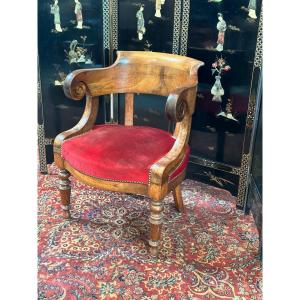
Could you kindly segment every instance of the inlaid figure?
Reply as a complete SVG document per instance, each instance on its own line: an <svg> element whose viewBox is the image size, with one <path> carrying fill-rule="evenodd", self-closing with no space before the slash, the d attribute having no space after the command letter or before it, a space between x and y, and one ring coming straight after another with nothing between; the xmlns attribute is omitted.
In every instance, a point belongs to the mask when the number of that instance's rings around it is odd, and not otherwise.
<svg viewBox="0 0 300 300"><path fill-rule="evenodd" d="M76 49L78 42L77 40L73 40L70 44L69 48L70 48L68 52L67 51L68 60L69 64L76 63L78 58L77 54Z"/></svg>
<svg viewBox="0 0 300 300"><path fill-rule="evenodd" d="M58 32L62 32L60 17L60 9L58 4L58 0L55 0L53 5L50 5L50 13L54 15L54 20L55 30Z"/></svg>
<svg viewBox="0 0 300 300"><path fill-rule="evenodd" d="M256 12L256 0L250 0L249 3L248 7L249 11L248 16L253 19L257 19Z"/></svg>
<svg viewBox="0 0 300 300"><path fill-rule="evenodd" d="M220 13L218 13L218 22L216 28L217 26L218 33L218 37L216 50L221 52L222 51L223 51L224 46L225 32L227 28L227 25L224 19L223 20L223 15Z"/></svg>
<svg viewBox="0 0 300 300"><path fill-rule="evenodd" d="M83 28L83 23L82 10L82 6L80 2L78 1L80 0L74 0L75 2L75 7L74 12L76 16L77 24L76 28L81 29Z"/></svg>
<svg viewBox="0 0 300 300"><path fill-rule="evenodd" d="M211 94L213 95L212 101L219 102L221 103L222 101L222 97L224 94L224 90L221 83L221 78L222 74L223 74L231 69L232 68L228 65L227 65L225 60L221 57L222 58L218 58L212 65L212 75L217 74L215 77L215 82L211 90Z"/></svg>
<svg viewBox="0 0 300 300"><path fill-rule="evenodd" d="M84 47L86 38L88 37L84 36L81 36L81 37L83 41L83 45L82 47L78 46L78 41L76 40L74 40L70 43L70 47L69 51L65 51L67 58L69 64L76 63L82 63L89 64L93 64L93 62L90 57L87 57L87 54L88 50Z"/></svg>
<svg viewBox="0 0 300 300"><path fill-rule="evenodd" d="M226 105L226 116L227 118L238 122L238 120L233 116L232 111L232 105L233 107L232 100L230 99L228 99L228 103Z"/></svg>
<svg viewBox="0 0 300 300"><path fill-rule="evenodd" d="M140 8L136 14L137 22L137 27L138 39L141 40L143 39L143 35L144 35L146 31L145 27L145 23L143 13L144 9L144 5L141 5Z"/></svg>
<svg viewBox="0 0 300 300"><path fill-rule="evenodd" d="M162 6L165 2L165 0L156 0L156 8L155 17L161 18L161 8Z"/></svg>
<svg viewBox="0 0 300 300"><path fill-rule="evenodd" d="M152 45L147 39L144 44L145 48L144 47L144 51L152 51L151 48Z"/></svg>
<svg viewBox="0 0 300 300"><path fill-rule="evenodd" d="M232 111L232 100L230 99L228 99L228 101L226 105L226 111L225 113L222 109L217 115L218 117L223 116L221 117L226 117L228 119L238 122L238 120L233 116Z"/></svg>
<svg viewBox="0 0 300 300"><path fill-rule="evenodd" d="M221 76L217 75L216 77L215 75L215 82L211 90L211 94L213 95L212 101L218 102L222 102L222 97L224 94L224 90L221 84Z"/></svg>

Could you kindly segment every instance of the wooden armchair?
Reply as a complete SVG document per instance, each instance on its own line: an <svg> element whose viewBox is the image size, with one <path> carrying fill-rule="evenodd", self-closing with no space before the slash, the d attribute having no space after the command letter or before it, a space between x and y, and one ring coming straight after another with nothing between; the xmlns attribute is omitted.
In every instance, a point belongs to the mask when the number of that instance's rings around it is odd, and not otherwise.
<svg viewBox="0 0 300 300"><path fill-rule="evenodd" d="M185 177L185 171L189 156L189 148L188 143L191 125L191 117L194 111L196 93L198 80L197 73L198 68L204 64L200 61L172 54L132 51L119 51L116 62L108 68L76 70L68 75L64 83L64 91L67 97L76 100L80 100L86 95L86 106L81 120L71 129L61 133L54 140L54 154L55 162L59 169L59 186L63 213L65 218L69 218L70 191L70 174L85 184L102 189L107 190L144 195L150 197L150 254L158 255L163 213L163 199L169 192L173 193L176 208L180 213L184 209L180 186ZM133 125L134 93L153 94L157 95L168 96L165 109L167 117L177 123L173 135L165 131L150 127ZM125 125L112 124L100 125L94 125L98 109L98 95L125 93Z"/></svg>

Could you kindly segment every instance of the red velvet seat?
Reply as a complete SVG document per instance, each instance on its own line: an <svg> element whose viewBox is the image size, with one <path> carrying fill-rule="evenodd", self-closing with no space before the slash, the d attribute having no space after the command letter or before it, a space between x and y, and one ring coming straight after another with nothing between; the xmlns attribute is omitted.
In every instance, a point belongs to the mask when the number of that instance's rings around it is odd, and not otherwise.
<svg viewBox="0 0 300 300"><path fill-rule="evenodd" d="M105 125L95 125L93 129L79 136L74 137L65 141L62 145L62 157L74 168L87 175L103 179L115 181L148 184L149 180L149 174L151 166L166 154L172 147L175 141L171 134L165 131L151 127L141 126ZM170 176L169 181L181 174L185 169L187 165L190 151L188 146L184 159Z"/></svg>

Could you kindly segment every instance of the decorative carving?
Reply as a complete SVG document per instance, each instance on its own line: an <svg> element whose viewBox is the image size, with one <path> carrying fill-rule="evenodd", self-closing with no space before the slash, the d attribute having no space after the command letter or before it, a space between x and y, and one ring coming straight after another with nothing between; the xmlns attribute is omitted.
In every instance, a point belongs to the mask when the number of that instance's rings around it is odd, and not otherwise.
<svg viewBox="0 0 300 300"><path fill-rule="evenodd" d="M249 99L247 115L246 126L251 129L253 127L254 117L255 119L256 105L256 95L250 95ZM252 87L252 84L251 85Z"/></svg>
<svg viewBox="0 0 300 300"><path fill-rule="evenodd" d="M67 170L63 169L60 169L58 175L60 180L59 181L59 187L61 198L61 207L63 211L63 215L66 219L70 218L70 214L69 210L70 206L69 207L71 190L70 182L69 178L70 174Z"/></svg>
<svg viewBox="0 0 300 300"><path fill-rule="evenodd" d="M248 184L248 179L251 157L249 153L248 154L244 153L242 157L241 167L238 173L240 177L238 190L237 203L241 207L245 208L245 197L247 192ZM261 11L258 31L256 47L254 62L253 73L255 70L255 68L262 68L262 59L263 55L262 48L263 30L262 32L263 20L263 8L261 8ZM251 129L252 129L256 111L256 107L257 99L256 95L250 95L249 99L247 115L246 126ZM252 78L251 89L253 84L253 79Z"/></svg>
<svg viewBox="0 0 300 300"><path fill-rule="evenodd" d="M237 175L239 176L239 182L237 200L237 205L244 208L245 206L245 198L247 190L247 184L248 176L250 165L251 156L248 152L248 154L243 154L240 168L235 167L231 167L231 169L229 170L224 170L223 166L227 168L228 168L228 166L224 164L197 157L196 159L196 163L203 166L222 171ZM193 156L190 157L193 159Z"/></svg>
<svg viewBox="0 0 300 300"><path fill-rule="evenodd" d="M190 0L184 0L183 3L183 14L182 18L181 35L181 45L180 54L186 56L187 54L188 35L189 24L190 6Z"/></svg>
<svg viewBox="0 0 300 300"><path fill-rule="evenodd" d="M222 13L218 13L218 22L216 27L217 27L218 32L217 47L215 49L220 52L222 52L224 47L225 34L226 28L227 30L227 25L224 19L223 20L223 15Z"/></svg>
<svg viewBox="0 0 300 300"><path fill-rule="evenodd" d="M49 172L48 171L47 167L46 154L46 145L45 138L44 125L42 124L43 125L38 125L38 142L39 160L39 166L40 172L45 173Z"/></svg>
<svg viewBox="0 0 300 300"><path fill-rule="evenodd" d="M215 62L212 64L212 68L211 70L213 75L217 74L215 77L215 82L212 88L211 89L211 93L213 96L212 101L218 102L221 103L222 101L222 97L224 94L224 90L221 84L221 76L225 74L227 72L231 70L231 68L227 63L225 59L221 57L219 58L217 57Z"/></svg>
<svg viewBox="0 0 300 300"><path fill-rule="evenodd" d="M62 190L66 190L71 189L70 184L70 180L68 179L70 175L71 174L67 171L62 169L63 170L60 170L58 175L59 175L60 180L59 181L59 189Z"/></svg>
<svg viewBox="0 0 300 300"><path fill-rule="evenodd" d="M163 205L163 201L155 201L151 199L150 204L150 218L149 218L151 230L150 231L150 237L149 241L150 249L150 254L156 256L158 255L160 242L161 228L163 221L163 209L164 209Z"/></svg>
<svg viewBox="0 0 300 300"><path fill-rule="evenodd" d="M83 29L83 23L82 10L82 6L79 0L75 0L75 7L74 12L76 16L77 24L76 28L79 29Z"/></svg>
<svg viewBox="0 0 300 300"><path fill-rule="evenodd" d="M165 2L165 0L156 0L155 11L156 9L155 16L156 17L161 18L161 8L162 6Z"/></svg>
<svg viewBox="0 0 300 300"><path fill-rule="evenodd" d="M249 2L248 9L249 11L248 16L253 19L257 19L256 12L257 5L256 4L256 0L250 0Z"/></svg>
<svg viewBox="0 0 300 300"><path fill-rule="evenodd" d="M168 98L166 104L166 114L167 116L171 121L178 122L182 121L183 118L186 110L187 108L187 104L184 98L174 94L171 94Z"/></svg>
<svg viewBox="0 0 300 300"><path fill-rule="evenodd" d="M112 13L111 11L112 19L112 44L113 50L117 50L118 48L118 0L111 0L112 4Z"/></svg>
<svg viewBox="0 0 300 300"><path fill-rule="evenodd" d="M144 5L142 4L139 8L139 9L136 14L137 22L137 29L138 39L141 40L143 39L143 35L145 34L146 30L145 26L145 22L143 14L144 9Z"/></svg>
<svg viewBox="0 0 300 300"><path fill-rule="evenodd" d="M76 100L80 100L85 96L87 88L86 87L85 83L81 81L74 80L73 75L71 72L66 78L63 85L63 89L66 96L72 99Z"/></svg>
<svg viewBox="0 0 300 300"><path fill-rule="evenodd" d="M151 211L149 220L151 224L158 225L162 224L163 220L163 209L164 209L163 205L163 201L157 201L151 200L150 207L150 209Z"/></svg>
<svg viewBox="0 0 300 300"><path fill-rule="evenodd" d="M118 1L116 0L103 0L103 45L104 49L115 50L119 49L118 48ZM110 38L112 41L112 48L114 49L111 49Z"/></svg>
<svg viewBox="0 0 300 300"><path fill-rule="evenodd" d="M262 68L263 54L263 6L261 9L259 25L258 29L258 33L257 38L255 55L254 62L254 67L257 67Z"/></svg>
<svg viewBox="0 0 300 300"><path fill-rule="evenodd" d="M174 5L174 17L173 32L173 36L172 53L174 54L178 54L179 50L179 46L180 30L180 23L181 5L181 0L175 0Z"/></svg>
<svg viewBox="0 0 300 300"><path fill-rule="evenodd" d="M250 166L250 155L249 153L247 154L243 154L242 158L241 167L239 171L239 177L240 175L239 181L239 185L237 199L237 205L238 205L244 208L245 204L245 199L247 188L248 175Z"/></svg>
<svg viewBox="0 0 300 300"><path fill-rule="evenodd" d="M224 168L228 168L228 166L224 164L197 157L195 161L196 161L196 163L203 166L233 174L240 176L239 177L239 182L237 200L237 205L241 207L244 207L245 203L245 198L247 186L247 182L249 169L250 165L250 158L251 158L250 154L243 154L242 159L241 166L240 168L234 167L229 168L231 169L225 170L224 169ZM193 156L190 157L193 159Z"/></svg>
<svg viewBox="0 0 300 300"><path fill-rule="evenodd" d="M240 168L233 168L231 173L236 175L240 175Z"/></svg>
<svg viewBox="0 0 300 300"><path fill-rule="evenodd" d="M93 63L92 59L91 61L92 53L88 54L87 55L88 51L85 47L85 43L87 38L87 36L81 36L82 43L80 44L83 46L79 46L79 42L76 40L72 40L70 43L69 47L69 51L65 50L64 49L66 56L66 60L67 60L69 64L76 63L82 63L89 64L93 64Z"/></svg>
<svg viewBox="0 0 300 300"><path fill-rule="evenodd" d="M86 87L84 83L83 82L79 82L74 88L73 91L75 98L79 98L79 99L83 98L84 94L85 96L86 91Z"/></svg>
<svg viewBox="0 0 300 300"><path fill-rule="evenodd" d="M109 36L110 38L109 30L110 22L109 1L111 0L103 0L103 45L104 49L110 49Z"/></svg>
<svg viewBox="0 0 300 300"><path fill-rule="evenodd" d="M239 175L239 168L235 167L225 164L213 161L199 157L191 155L190 156L193 162L194 163L210 168L218 170L237 175Z"/></svg>
<svg viewBox="0 0 300 300"><path fill-rule="evenodd" d="M215 183L219 185L220 187L224 187L224 185L229 184L234 185L234 182L231 181L221 177L216 176L209 171L210 172L203 172L204 175L208 177L210 181Z"/></svg>
<svg viewBox="0 0 300 300"><path fill-rule="evenodd" d="M53 14L54 18L54 23L56 32L61 32L63 31L61 27L60 13L60 9L58 4L58 0L54 0L54 4L52 5L50 5L50 13Z"/></svg>
<svg viewBox="0 0 300 300"><path fill-rule="evenodd" d="M48 173L47 165L46 152L46 145L52 145L53 143L53 139L46 138L45 135L44 124L42 123L43 124L38 124L38 141L39 161L39 168L41 173ZM39 104L43 103L42 102L42 94L40 76L40 71L38 66L38 86L37 84L38 100ZM41 109L41 113L43 116L43 112Z"/></svg>

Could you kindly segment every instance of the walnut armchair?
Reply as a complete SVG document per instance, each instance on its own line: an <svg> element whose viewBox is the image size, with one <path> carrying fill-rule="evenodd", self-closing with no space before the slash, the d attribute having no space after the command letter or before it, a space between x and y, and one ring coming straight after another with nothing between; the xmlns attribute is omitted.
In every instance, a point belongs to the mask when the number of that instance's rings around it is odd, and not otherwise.
<svg viewBox="0 0 300 300"><path fill-rule="evenodd" d="M177 55L163 53L130 51L119 51L115 63L107 68L77 70L69 74L65 79L63 88L67 97L79 101L86 95L86 104L82 119L71 129L63 132L56 137L54 143L54 156L55 162L59 169L59 187L64 218L70 218L69 207L71 190L69 176L72 175L80 181L91 186L106 190L144 195L150 197L150 254L158 255L163 213L163 198L172 191L177 210L182 213L184 209L180 185L184 178L189 156L189 148L188 143L191 125L191 118L194 110L198 79L197 72L199 67L203 65L201 61ZM177 123L173 135L165 131L150 127L133 125L134 93L152 94L164 96L168 96L165 109L167 117ZM98 108L98 96L117 93L125 93L125 125L114 124L95 125Z"/></svg>

